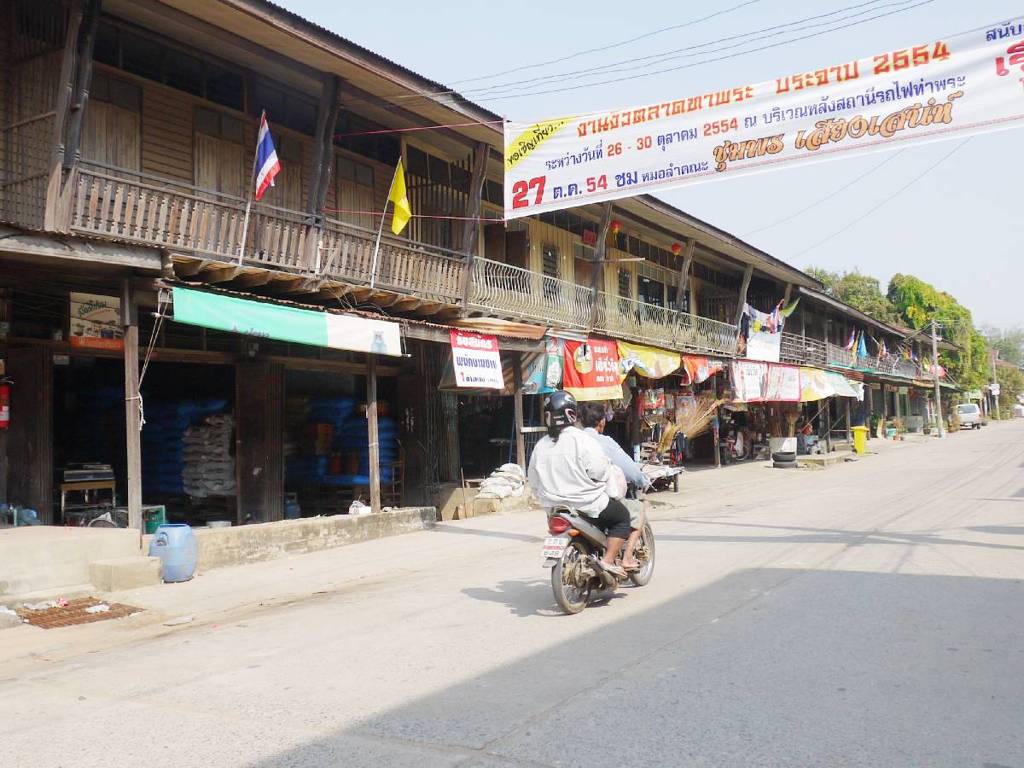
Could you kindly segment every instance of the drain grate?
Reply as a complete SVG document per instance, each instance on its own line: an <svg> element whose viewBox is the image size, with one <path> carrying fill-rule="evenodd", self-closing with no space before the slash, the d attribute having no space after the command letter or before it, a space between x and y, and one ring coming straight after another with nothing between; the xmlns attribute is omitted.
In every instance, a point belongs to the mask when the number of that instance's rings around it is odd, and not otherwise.
<svg viewBox="0 0 1024 768"><path fill-rule="evenodd" d="M72 626L125 617L141 611L141 609L122 604L105 602L91 597L71 599L66 605L37 610L33 610L20 606L16 610L19 617L33 626L49 629ZM108 610L90 611L88 609L106 605Z"/></svg>

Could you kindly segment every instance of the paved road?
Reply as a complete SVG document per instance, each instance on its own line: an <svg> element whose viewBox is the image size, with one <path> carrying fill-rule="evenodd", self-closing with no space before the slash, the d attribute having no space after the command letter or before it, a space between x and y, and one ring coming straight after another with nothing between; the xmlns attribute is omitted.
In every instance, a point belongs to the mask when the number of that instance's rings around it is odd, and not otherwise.
<svg viewBox="0 0 1024 768"><path fill-rule="evenodd" d="M0 766L474 766L941 766L1024 767L1024 423L1010 423L923 444L888 445L883 453L825 471L791 472L750 465L688 475L683 493L654 511L659 559L654 581L571 618L557 614L538 558L542 523L531 514L479 520L292 560L210 574L174 595L211 606L209 593L246 580L287 581L293 598L260 609L229 612L155 638L110 634L117 646L76 657L73 636L47 634L30 666L0 668Z"/></svg>

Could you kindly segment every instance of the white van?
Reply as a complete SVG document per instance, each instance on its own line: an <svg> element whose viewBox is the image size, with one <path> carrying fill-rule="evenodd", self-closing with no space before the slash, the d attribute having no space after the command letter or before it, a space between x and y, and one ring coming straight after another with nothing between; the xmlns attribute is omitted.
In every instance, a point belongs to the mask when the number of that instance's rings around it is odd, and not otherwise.
<svg viewBox="0 0 1024 768"><path fill-rule="evenodd" d="M982 415L979 406L974 403L965 403L957 406L957 413L961 428L965 429L969 426L975 429L982 427Z"/></svg>

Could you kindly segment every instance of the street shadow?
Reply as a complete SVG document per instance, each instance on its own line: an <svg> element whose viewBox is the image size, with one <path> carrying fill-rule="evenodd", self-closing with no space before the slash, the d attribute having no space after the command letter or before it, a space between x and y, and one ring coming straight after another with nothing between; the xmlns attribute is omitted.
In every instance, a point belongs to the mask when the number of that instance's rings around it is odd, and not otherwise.
<svg viewBox="0 0 1024 768"><path fill-rule="evenodd" d="M507 606L511 614L521 617L562 615L554 606L550 585L547 580L513 581L503 581L494 589L475 587L463 589L461 593L476 600L499 603Z"/></svg>
<svg viewBox="0 0 1024 768"><path fill-rule="evenodd" d="M931 768L992 765L1024 766L1024 703L1018 685L1024 677L1024 630L1017 608L1024 598L1021 580L863 572L765 568L742 571L644 610L595 627L590 612L544 624L550 642L508 663L358 721L252 764L252 768L335 765L485 768L504 766L619 768L624 765L691 766L784 766L795 768L841 765L851 768L927 765ZM541 582L509 582L473 597L509 603L515 614L541 595ZM454 636L447 652L457 660L462 648L482 642L473 632ZM395 627L413 640L416 629Z"/></svg>
<svg viewBox="0 0 1024 768"><path fill-rule="evenodd" d="M476 587L463 589L462 593L473 599L503 604L509 607L511 614L520 617L542 616L549 617L564 617L565 615L555 604L549 579L524 581L503 581L494 589ZM633 587L628 583L615 590L601 590L593 593L587 610L599 609L626 596L623 590Z"/></svg>
<svg viewBox="0 0 1024 768"><path fill-rule="evenodd" d="M1024 536L1024 526L975 526L966 528L966 530L983 533L1002 534L1009 535Z"/></svg>
<svg viewBox="0 0 1024 768"><path fill-rule="evenodd" d="M717 520L706 520L678 518L672 521L723 527L730 527L781 531L789 534L770 537L771 541L789 543L823 543L861 546L867 544L926 545L949 545L988 549L1024 551L1024 546L965 540L927 533L837 529L777 525L756 523L740 523ZM755 533L734 536L714 534L669 534L660 531L657 535L658 541L737 543L756 543L765 541L767 537ZM1010 533L1014 529L1004 529L1000 533ZM981 528L969 528L968 530L985 531ZM1018 529L1015 533L1024 533L1024 529Z"/></svg>
<svg viewBox="0 0 1024 768"><path fill-rule="evenodd" d="M542 543L545 536L518 533L514 532L484 530L473 528L466 528L444 523L439 523L430 528L429 531L493 538L497 538L534 543ZM543 520L541 520L541 529L543 530Z"/></svg>

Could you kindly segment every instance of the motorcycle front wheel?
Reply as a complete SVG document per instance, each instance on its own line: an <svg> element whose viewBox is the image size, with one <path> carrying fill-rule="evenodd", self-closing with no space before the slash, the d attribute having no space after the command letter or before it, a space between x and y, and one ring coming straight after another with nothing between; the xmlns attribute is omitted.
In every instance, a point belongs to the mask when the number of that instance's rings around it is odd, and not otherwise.
<svg viewBox="0 0 1024 768"><path fill-rule="evenodd" d="M573 539L565 549L560 560L551 570L551 583L555 599L561 609L568 614L576 614L585 609L589 601L591 592L591 584L588 578L582 587L577 584L581 580L580 573L588 554L588 547L582 542Z"/></svg>
<svg viewBox="0 0 1024 768"><path fill-rule="evenodd" d="M641 562L641 569L629 575L633 584L638 587L645 586L652 578L655 562L655 543L653 533L649 523L645 523L635 550L635 555Z"/></svg>

